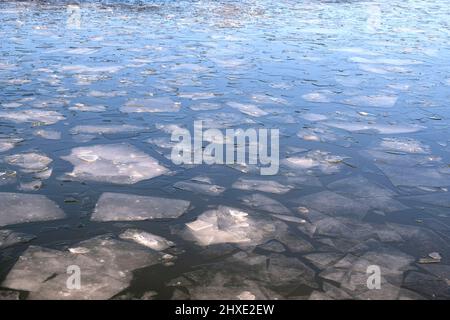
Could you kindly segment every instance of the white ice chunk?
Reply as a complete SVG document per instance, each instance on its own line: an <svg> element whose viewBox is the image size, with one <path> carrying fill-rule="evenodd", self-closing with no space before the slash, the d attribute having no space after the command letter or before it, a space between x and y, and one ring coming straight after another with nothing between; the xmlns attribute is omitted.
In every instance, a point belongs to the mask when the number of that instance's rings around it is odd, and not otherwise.
<svg viewBox="0 0 450 320"><path fill-rule="evenodd" d="M332 155L331 153L319 150L314 150L309 152L304 156L293 156L282 160L282 164L292 169L296 169L302 171L317 170L322 173L329 174L338 172L341 168L342 163L345 158L337 155Z"/></svg>
<svg viewBox="0 0 450 320"><path fill-rule="evenodd" d="M421 143L420 141L415 140L411 138L384 138L380 144L380 147L384 150L400 152L413 153L425 154L430 153L430 147Z"/></svg>
<svg viewBox="0 0 450 320"><path fill-rule="evenodd" d="M34 109L27 109L29 110L13 111L0 111L0 119L4 119L18 123L34 122L38 122L43 123L47 125L53 124L65 119L63 115L55 111L40 110Z"/></svg>
<svg viewBox="0 0 450 320"><path fill-rule="evenodd" d="M368 204L359 200L357 201L330 191L324 191L312 194L304 196L298 199L298 203L308 208L311 208L326 214L333 215L350 216L352 217L363 218L369 210L370 208Z"/></svg>
<svg viewBox="0 0 450 320"><path fill-rule="evenodd" d="M176 218L180 216L188 210L190 203L189 201L174 199L127 194L113 193L103 193L98 201L94 212L91 219L95 221L135 221L155 219L161 219Z"/></svg>
<svg viewBox="0 0 450 320"><path fill-rule="evenodd" d="M244 196L240 198L243 203L248 206L254 209L268 212L276 214L289 214L291 213L289 209L279 202L273 199L261 194L256 193L248 196Z"/></svg>
<svg viewBox="0 0 450 320"><path fill-rule="evenodd" d="M132 100L128 102L123 106L119 109L123 112L130 113L140 113L147 112L151 113L158 112L177 112L180 110L181 104L173 101L169 98L166 97L162 98L156 98L138 99Z"/></svg>
<svg viewBox="0 0 450 320"><path fill-rule="evenodd" d="M371 122L372 123L365 123L359 122L361 123L349 122L323 122L328 126L353 132L366 131L375 131L380 134L390 134L411 133L419 131L425 128L423 126L415 125L388 124L375 123Z"/></svg>
<svg viewBox="0 0 450 320"><path fill-rule="evenodd" d="M8 151L15 147L16 144L22 141L22 139L10 138L0 138L0 152L3 152Z"/></svg>
<svg viewBox="0 0 450 320"><path fill-rule="evenodd" d="M258 220L252 217L247 213L235 208L224 206L220 206L216 209L207 211L202 214L194 221L186 224L185 235L188 239L192 239L202 246L205 246L222 243L233 243L245 246L255 246L265 242L267 235L273 232L275 228L269 220Z"/></svg>
<svg viewBox="0 0 450 320"><path fill-rule="evenodd" d="M45 139L53 140L57 140L61 139L61 132L53 130L49 130L41 129L33 132L34 135L41 137Z"/></svg>
<svg viewBox="0 0 450 320"><path fill-rule="evenodd" d="M12 193L0 192L0 226L22 223L40 221L45 221L61 219L65 218L65 214L55 203L44 196L40 195L17 193Z"/></svg>
<svg viewBox="0 0 450 320"><path fill-rule="evenodd" d="M88 112L102 112L106 110L106 107L102 105L86 105L82 103L76 103L71 107L69 107L69 110L75 111Z"/></svg>
<svg viewBox="0 0 450 320"><path fill-rule="evenodd" d="M217 196L224 192L225 188L221 186L213 184L199 182L193 181L179 181L174 184L175 188L183 190L201 194L212 196Z"/></svg>
<svg viewBox="0 0 450 320"><path fill-rule="evenodd" d="M17 154L5 157L5 160L8 164L20 167L23 172L29 173L42 171L48 168L48 166L53 160L42 154L30 152L31 153L27 153Z"/></svg>
<svg viewBox="0 0 450 320"><path fill-rule="evenodd" d="M216 110L221 108L223 106L217 103L211 103L205 102L203 103L195 104L189 107L191 110L196 111L201 111Z"/></svg>
<svg viewBox="0 0 450 320"><path fill-rule="evenodd" d="M72 128L70 132L73 134L77 134L81 133L88 134L111 134L131 132L138 132L146 130L148 128L132 125L123 124L119 125L79 125Z"/></svg>
<svg viewBox="0 0 450 320"><path fill-rule="evenodd" d="M257 117L263 116L268 114L269 113L265 111L255 105L251 104L246 104L235 102L228 102L227 105L232 108L236 109L245 114L250 116Z"/></svg>
<svg viewBox="0 0 450 320"><path fill-rule="evenodd" d="M279 194L283 194L289 192L292 188L291 186L279 183L275 181L271 180L249 179L243 178L239 178L234 184L233 182L232 188L243 190L249 190L265 192Z"/></svg>
<svg viewBox="0 0 450 320"><path fill-rule="evenodd" d="M354 106L369 107L389 108L393 107L396 103L398 98L397 96L377 95L372 95L366 96L362 95L364 96L357 96L344 100L344 103Z"/></svg>
<svg viewBox="0 0 450 320"><path fill-rule="evenodd" d="M120 184L132 184L164 174L168 171L165 167L159 164L157 160L128 144L121 144L97 145L85 147L79 147L72 149L70 155L61 157L63 159L70 162L74 165L73 171L67 174L65 178L82 181L96 181Z"/></svg>
<svg viewBox="0 0 450 320"><path fill-rule="evenodd" d="M17 232L10 230L0 230L0 249L6 248L17 244L24 243L28 242L35 238L35 236L19 232Z"/></svg>
<svg viewBox="0 0 450 320"><path fill-rule="evenodd" d="M95 238L81 242L76 246L86 248L83 252L60 251L34 246L30 246L18 260L2 284L3 287L17 290L30 291L28 299L88 299L93 300L111 298L129 286L132 279L132 271L144 267L160 263L162 254L129 242L111 239L105 236L100 236ZM67 286L68 274L68 267L79 266L81 273L81 281L79 290Z"/></svg>
<svg viewBox="0 0 450 320"><path fill-rule="evenodd" d="M161 251L166 249L175 245L173 242L166 239L162 237L140 230L134 229L128 229L119 235L120 238L126 240L131 240L139 244L150 248L157 251Z"/></svg>

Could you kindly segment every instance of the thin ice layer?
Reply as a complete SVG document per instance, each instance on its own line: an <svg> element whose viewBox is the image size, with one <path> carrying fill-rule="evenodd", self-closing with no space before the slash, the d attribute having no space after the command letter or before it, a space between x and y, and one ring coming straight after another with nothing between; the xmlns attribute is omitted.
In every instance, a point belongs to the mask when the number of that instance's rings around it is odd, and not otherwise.
<svg viewBox="0 0 450 320"><path fill-rule="evenodd" d="M97 203L96 207L91 219L95 221L135 221L157 219L177 218L188 210L190 203L189 201L174 199L127 194L113 193L103 193Z"/></svg>
<svg viewBox="0 0 450 320"><path fill-rule="evenodd" d="M21 223L40 221L45 221L61 219L65 217L64 212L52 201L42 195L2 192L0 195L0 226L3 226Z"/></svg>

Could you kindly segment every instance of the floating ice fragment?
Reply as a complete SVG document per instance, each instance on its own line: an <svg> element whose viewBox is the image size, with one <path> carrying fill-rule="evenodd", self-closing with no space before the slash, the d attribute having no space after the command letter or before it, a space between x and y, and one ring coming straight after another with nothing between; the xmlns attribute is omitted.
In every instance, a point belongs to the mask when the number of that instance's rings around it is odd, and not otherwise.
<svg viewBox="0 0 450 320"><path fill-rule="evenodd" d="M91 218L94 221L135 221L155 219L163 219L176 218L180 216L188 210L190 203L189 201L174 199L127 194L113 193L103 193L98 201L94 212Z"/></svg>
<svg viewBox="0 0 450 320"><path fill-rule="evenodd" d="M201 194L212 196L217 196L224 192L225 188L221 186L208 183L197 182L193 181L179 181L174 184L175 188L183 190Z"/></svg>
<svg viewBox="0 0 450 320"><path fill-rule="evenodd" d="M138 99L132 100L128 102L123 106L119 109L123 112L130 113L138 113L147 112L151 113L156 112L178 112L181 106L180 103L175 102L169 98L166 97L162 98L156 98Z"/></svg>
<svg viewBox="0 0 450 320"><path fill-rule="evenodd" d="M81 133L88 134L111 134L131 132L138 132L145 131L147 128L139 126L130 125L124 124L119 125L79 125L72 128L70 132L73 134L77 134Z"/></svg>
<svg viewBox="0 0 450 320"><path fill-rule="evenodd" d="M28 299L109 299L130 285L133 270L160 263L162 254L149 249L144 249L139 245L123 241L115 240L105 236L100 236L95 238L81 242L77 246L87 248L86 252L72 253L68 251L61 251L34 246L29 247L18 260L2 284L3 287L30 292ZM81 273L81 288L76 290L67 286L67 269L72 266L79 266Z"/></svg>
<svg viewBox="0 0 450 320"><path fill-rule="evenodd" d="M35 130L33 134L37 136L41 137L45 139L53 140L57 140L61 139L61 133L57 131L51 130L39 129L41 130Z"/></svg>
<svg viewBox="0 0 450 320"><path fill-rule="evenodd" d="M70 162L74 165L73 171L67 174L65 178L82 181L96 181L120 184L132 184L158 176L167 173L167 169L158 163L158 161L132 146L128 144L111 144L107 145L97 145L85 147L79 147L72 149L70 155L61 157L63 159Z"/></svg>
<svg viewBox="0 0 450 320"><path fill-rule="evenodd" d="M22 140L23 139L11 138L0 138L0 152L3 152L8 151L15 147L17 143L21 142Z"/></svg>
<svg viewBox="0 0 450 320"><path fill-rule="evenodd" d="M36 122L41 123L48 125L53 124L65 119L63 115L55 111L40 110L32 109L16 111L0 111L0 118L18 123L32 122Z"/></svg>
<svg viewBox="0 0 450 320"><path fill-rule="evenodd" d="M76 103L71 107L69 107L69 110L75 111L88 112L102 112L106 110L106 107L101 105L86 105L82 103Z"/></svg>
<svg viewBox="0 0 450 320"><path fill-rule="evenodd" d="M278 194L283 194L289 192L292 188L291 186L279 183L275 181L271 180L249 179L243 178L239 178L234 184L233 182L232 188L243 190L249 190L265 192L273 193Z"/></svg>
<svg viewBox="0 0 450 320"><path fill-rule="evenodd" d="M35 237L36 236L27 234L4 229L5 230L0 230L0 249L3 249L17 244L26 243L30 241L35 238Z"/></svg>
<svg viewBox="0 0 450 320"><path fill-rule="evenodd" d="M42 195L37 195L18 193L12 193L0 192L0 226L22 223L40 221L45 221L61 219L65 218L65 215L61 209L52 201Z"/></svg>
<svg viewBox="0 0 450 320"><path fill-rule="evenodd" d="M341 168L342 163L345 158L337 155L332 155L331 153L319 150L309 151L305 156L295 156L286 158L282 160L282 164L292 169L297 169L303 171L313 170L317 170L325 174L329 174L333 173L338 172Z"/></svg>
<svg viewBox="0 0 450 320"><path fill-rule="evenodd" d="M266 241L270 234L275 231L275 227L270 220L258 219L252 217L248 213L235 208L220 205L217 209L209 210L198 216L196 220L186 224L184 236L195 241L200 245L205 246L222 243L233 243L245 246L255 246Z"/></svg>
<svg viewBox="0 0 450 320"><path fill-rule="evenodd" d="M30 152L31 153L25 153L6 156L5 160L8 164L20 167L22 171L28 173L39 172L44 170L48 168L48 166L53 160L42 154Z"/></svg>
<svg viewBox="0 0 450 320"><path fill-rule="evenodd" d="M326 91L322 92L313 92L306 94L302 95L302 98L307 101L311 102L320 103L326 103L331 102L331 99L329 97L330 92Z"/></svg>
<svg viewBox="0 0 450 320"><path fill-rule="evenodd" d="M195 104L190 106L189 108L194 111L201 111L216 110L222 108L222 105L221 105L217 103L210 103L204 102L206 103Z"/></svg>
<svg viewBox="0 0 450 320"><path fill-rule="evenodd" d="M140 230L134 229L128 229L119 235L120 238L126 240L131 240L139 244L157 251L161 251L166 249L175 245L174 243L162 237Z"/></svg>
<svg viewBox="0 0 450 320"><path fill-rule="evenodd" d="M268 114L269 113L252 104L246 104L235 102L228 102L227 105L232 108L236 109L245 114L250 116L257 117L263 116Z"/></svg>
<svg viewBox="0 0 450 320"><path fill-rule="evenodd" d="M327 187L335 192L362 202L366 204L371 208L381 210L384 212L392 212L407 209L407 207L393 198L396 194L395 192L376 184L361 176L352 177L346 178L330 183Z"/></svg>
<svg viewBox="0 0 450 320"><path fill-rule="evenodd" d="M330 215L347 216L359 218L363 218L369 210L370 208L365 202L357 201L347 197L342 196L336 193L327 191L320 192L304 196L297 200L298 203L304 206L321 212Z"/></svg>
<svg viewBox="0 0 450 320"><path fill-rule="evenodd" d="M419 131L425 128L423 126L415 125L386 124L376 123L358 123L352 122L354 123L348 122L324 122L324 124L333 127L345 130L352 132L375 131L380 134L390 134L411 133Z"/></svg>
<svg viewBox="0 0 450 320"><path fill-rule="evenodd" d="M78 73L115 73L119 71L119 70L123 68L119 66L100 66L92 67L81 65L71 65L67 66L63 66L61 67L61 71L65 72Z"/></svg>
<svg viewBox="0 0 450 320"><path fill-rule="evenodd" d="M358 96L354 97L344 100L344 103L355 106L368 107L392 108L395 105L398 98L397 96L376 95L373 95L369 96Z"/></svg>
<svg viewBox="0 0 450 320"><path fill-rule="evenodd" d="M426 154L430 153L430 147L421 143L420 141L415 140L411 138L383 138L381 144L380 142L380 147L384 150L400 152L413 153Z"/></svg>
<svg viewBox="0 0 450 320"><path fill-rule="evenodd" d="M178 95L179 97L194 100L201 100L214 98L216 95L216 94L209 92L193 92L195 93L190 92L186 92L184 93L179 93Z"/></svg>
<svg viewBox="0 0 450 320"><path fill-rule="evenodd" d="M264 195L256 193L248 196L243 196L239 199L246 205L256 210L259 210L277 214L289 214L291 213L289 209L279 202L275 200Z"/></svg>

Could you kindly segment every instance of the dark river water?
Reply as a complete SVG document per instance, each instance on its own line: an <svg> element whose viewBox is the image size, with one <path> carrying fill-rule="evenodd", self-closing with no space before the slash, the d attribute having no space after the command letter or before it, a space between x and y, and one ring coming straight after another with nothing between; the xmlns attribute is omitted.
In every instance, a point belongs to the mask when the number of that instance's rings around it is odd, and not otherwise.
<svg viewBox="0 0 450 320"><path fill-rule="evenodd" d="M0 298L45 299L450 299L450 120L450 8L447 1L425 0L323 1L317 0L171 1L0 1ZM171 157L174 131L193 131L195 122L202 120L204 129L279 130L279 170L273 175L262 175L260 162L175 164Z"/></svg>

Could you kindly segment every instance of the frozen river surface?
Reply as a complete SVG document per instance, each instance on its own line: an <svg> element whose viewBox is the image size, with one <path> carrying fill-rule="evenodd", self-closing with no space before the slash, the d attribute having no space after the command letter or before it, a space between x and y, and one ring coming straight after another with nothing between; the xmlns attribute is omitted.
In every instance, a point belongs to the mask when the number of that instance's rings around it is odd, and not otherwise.
<svg viewBox="0 0 450 320"><path fill-rule="evenodd" d="M242 1L89 1L67 4L60 1L0 2L0 298L54 299L450 299L450 43L450 8L445 0L324 1L316 0L286 1L246 0ZM180 128L192 129L195 120L203 120L204 127L220 129L279 128L280 166L277 175L261 176L256 164L176 165L171 160L171 132ZM74 277L80 272L80 287Z"/></svg>

